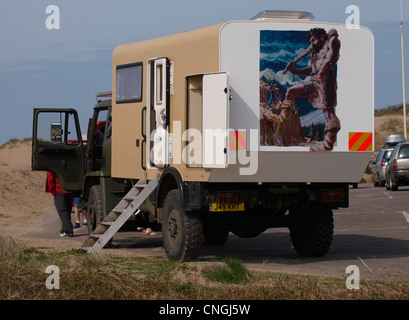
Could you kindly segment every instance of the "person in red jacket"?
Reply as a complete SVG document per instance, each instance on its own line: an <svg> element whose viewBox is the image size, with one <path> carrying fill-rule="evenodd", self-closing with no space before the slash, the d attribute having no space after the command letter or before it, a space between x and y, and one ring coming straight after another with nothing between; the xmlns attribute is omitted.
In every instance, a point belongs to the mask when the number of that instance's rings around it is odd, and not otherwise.
<svg viewBox="0 0 409 320"><path fill-rule="evenodd" d="M51 173L47 171L46 189L45 191L52 194L54 197L54 203L58 214L61 221L60 237L73 237L73 227L71 219L71 213L73 201L73 196L71 192L66 192L62 190L60 185L56 177Z"/></svg>

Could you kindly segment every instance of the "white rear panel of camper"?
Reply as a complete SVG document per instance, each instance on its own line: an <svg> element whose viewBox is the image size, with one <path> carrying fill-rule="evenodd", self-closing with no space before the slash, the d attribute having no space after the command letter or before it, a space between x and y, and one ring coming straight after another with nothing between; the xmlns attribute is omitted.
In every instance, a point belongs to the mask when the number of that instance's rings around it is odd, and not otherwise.
<svg viewBox="0 0 409 320"><path fill-rule="evenodd" d="M231 91L229 126L236 134L230 135L229 165L227 169L213 169L209 181L266 182L359 182L372 154L374 142L374 40L371 31L364 27L349 30L345 25L321 23L310 21L241 21L225 23L220 32L220 72L228 72ZM291 73L283 73L285 66L310 44L306 35L309 30L318 27L327 30L336 29L341 44L339 60L336 65L336 116L340 119L341 128L337 136L337 141L332 151L324 152L311 152L309 146L319 143L320 138L312 138L314 126L323 128L327 121L322 110L315 107L306 99L296 101L296 107L298 111L305 141L292 144L283 143L283 137L275 137L271 130L263 138L260 123L260 107L265 97L261 89L272 82L280 91L280 96L284 102L286 91L292 86L305 81L305 77L295 76ZM310 56L297 63L297 68L306 67ZM242 149L247 150L246 154L238 155ZM240 141L232 141L234 136Z"/></svg>

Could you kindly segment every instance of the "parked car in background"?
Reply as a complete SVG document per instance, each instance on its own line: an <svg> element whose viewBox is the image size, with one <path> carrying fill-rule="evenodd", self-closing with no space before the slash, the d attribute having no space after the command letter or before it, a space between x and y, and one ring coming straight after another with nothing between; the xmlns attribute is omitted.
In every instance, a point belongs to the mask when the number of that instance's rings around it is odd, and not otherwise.
<svg viewBox="0 0 409 320"><path fill-rule="evenodd" d="M385 170L389 160L395 147L399 143L407 141L402 135L395 134L393 135L389 135L386 139L385 144L379 152L375 161L370 161L370 165L371 164L375 165L372 169L373 181L375 187L379 186L384 187L386 183Z"/></svg>
<svg viewBox="0 0 409 320"><path fill-rule="evenodd" d="M397 145L394 149L385 170L386 184L386 189L394 191L398 190L398 186L409 185L409 142L405 142Z"/></svg>
<svg viewBox="0 0 409 320"><path fill-rule="evenodd" d="M379 186L380 187L384 187L386 181L385 176L385 172L386 166L393 151L393 147L390 148L382 148L379 152L375 161L376 162L372 161L370 162L375 166L372 168L373 182L375 187Z"/></svg>

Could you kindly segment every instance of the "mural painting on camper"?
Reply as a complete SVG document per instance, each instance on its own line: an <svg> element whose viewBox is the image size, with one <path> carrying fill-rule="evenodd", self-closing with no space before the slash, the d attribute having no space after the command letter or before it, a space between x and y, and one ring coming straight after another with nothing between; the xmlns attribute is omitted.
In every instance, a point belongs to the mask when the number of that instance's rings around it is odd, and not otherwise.
<svg viewBox="0 0 409 320"><path fill-rule="evenodd" d="M336 29L326 30L319 28L315 28L308 31L282 31L260 30L260 146L298 146L305 147L312 151L332 151L336 143L337 134L341 127L340 119L336 116L337 94L337 64L340 54L341 43Z"/></svg>

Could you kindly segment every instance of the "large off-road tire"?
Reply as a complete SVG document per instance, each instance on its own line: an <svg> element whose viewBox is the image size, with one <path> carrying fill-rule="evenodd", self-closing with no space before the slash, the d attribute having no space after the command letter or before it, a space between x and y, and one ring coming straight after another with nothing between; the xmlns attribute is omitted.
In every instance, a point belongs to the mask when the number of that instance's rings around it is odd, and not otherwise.
<svg viewBox="0 0 409 320"><path fill-rule="evenodd" d="M203 230L200 212L186 212L182 210L181 198L179 190L170 190L164 201L162 223L162 237L163 243L167 257L171 260L177 260L184 261L196 259L199 255L201 250L203 239Z"/></svg>
<svg viewBox="0 0 409 320"><path fill-rule="evenodd" d="M87 207L88 232L88 234L91 234L101 222L104 219L103 214L103 203L101 185L93 185L90 190Z"/></svg>
<svg viewBox="0 0 409 320"><path fill-rule="evenodd" d="M93 232L104 219L103 200L102 190L100 185L95 185L90 189L87 207L88 232L88 234L92 234ZM111 238L104 247L111 247L113 238Z"/></svg>
<svg viewBox="0 0 409 320"><path fill-rule="evenodd" d="M334 226L333 214L331 209L325 208L317 208L315 209L309 209L308 212L296 213L296 217L292 221L289 227L291 240L295 249L300 256L313 257L324 256L330 248L332 241Z"/></svg>

